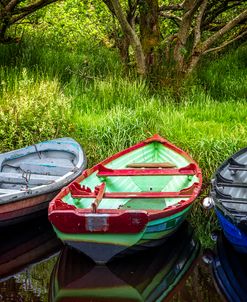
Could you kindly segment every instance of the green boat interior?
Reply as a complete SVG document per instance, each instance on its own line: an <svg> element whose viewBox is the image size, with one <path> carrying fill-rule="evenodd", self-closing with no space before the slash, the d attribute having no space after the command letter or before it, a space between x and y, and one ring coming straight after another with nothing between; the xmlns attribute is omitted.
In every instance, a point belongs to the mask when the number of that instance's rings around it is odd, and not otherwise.
<svg viewBox="0 0 247 302"><path fill-rule="evenodd" d="M127 153L119 157L104 165L98 165L98 169L93 173L80 182L80 186L91 192L96 192L79 196L69 193L61 199L68 204L72 205L82 209L91 208L93 203L97 209L110 209L161 210L176 204L182 200L188 200L193 193L194 185L199 182L195 167L196 167L189 159L158 142L152 142L142 147Z"/></svg>

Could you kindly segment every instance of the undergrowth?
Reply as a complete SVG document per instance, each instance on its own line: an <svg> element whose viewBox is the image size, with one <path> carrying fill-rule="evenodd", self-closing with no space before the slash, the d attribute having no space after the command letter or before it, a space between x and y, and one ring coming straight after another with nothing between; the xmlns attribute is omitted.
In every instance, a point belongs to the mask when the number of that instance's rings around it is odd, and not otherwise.
<svg viewBox="0 0 247 302"><path fill-rule="evenodd" d="M178 102L174 100L172 93L166 88L152 94L146 82L129 76L119 61L116 51L99 45L92 49L86 41L81 41L73 52L61 47L59 51L40 39L27 37L20 45L0 45L0 151L3 152L35 143L44 140L64 136L71 136L78 140L85 149L90 167L110 155L154 134L158 133L191 154L202 168L205 186L220 163L233 153L247 144L247 131L246 82L247 78L246 67L243 63L246 45L211 63L207 62L201 67L198 75L185 84ZM204 246L210 246L209 232L218 225L213 212L206 213L198 200L194 205L190 218L191 222L195 225L200 238ZM206 195L208 191L203 191L202 196Z"/></svg>

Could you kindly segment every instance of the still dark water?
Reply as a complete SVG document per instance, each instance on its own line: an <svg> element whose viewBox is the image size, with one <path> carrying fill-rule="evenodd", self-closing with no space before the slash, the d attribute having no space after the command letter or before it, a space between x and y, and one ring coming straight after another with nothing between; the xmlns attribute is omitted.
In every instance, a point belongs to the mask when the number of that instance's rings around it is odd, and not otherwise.
<svg viewBox="0 0 247 302"><path fill-rule="evenodd" d="M205 265L201 259L200 244L194 236L193 230L188 224L184 224L178 234L159 247L134 253L130 251L128 255L118 257L105 266L97 266L88 258L82 254L68 247L63 247L45 217L1 232L0 265L0 301L28 302L51 301L61 302L98 301L179 301L222 301L215 287L210 265Z"/></svg>

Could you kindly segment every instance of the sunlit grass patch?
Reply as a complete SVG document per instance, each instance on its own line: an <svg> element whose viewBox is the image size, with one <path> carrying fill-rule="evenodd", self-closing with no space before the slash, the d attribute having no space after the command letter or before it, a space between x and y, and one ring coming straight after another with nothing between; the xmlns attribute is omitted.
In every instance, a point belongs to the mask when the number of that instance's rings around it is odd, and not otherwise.
<svg viewBox="0 0 247 302"><path fill-rule="evenodd" d="M64 133L69 130L70 124L68 119L68 115L70 110L70 99L63 94L60 88L60 83L55 79L52 80L46 79L43 74L42 78L36 79L24 68L18 73L10 72L1 84L2 86L0 98L0 149L3 151L22 147L29 144L32 144L41 140L57 137L59 134ZM1 75L4 73L0 71Z"/></svg>

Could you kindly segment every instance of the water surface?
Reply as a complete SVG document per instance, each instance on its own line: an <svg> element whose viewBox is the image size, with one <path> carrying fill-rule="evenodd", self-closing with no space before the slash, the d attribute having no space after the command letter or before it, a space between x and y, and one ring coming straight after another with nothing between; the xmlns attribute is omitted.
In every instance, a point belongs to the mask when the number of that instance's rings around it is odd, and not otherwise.
<svg viewBox="0 0 247 302"><path fill-rule="evenodd" d="M34 222L11 228L1 232L2 242L0 250L0 301L31 301L39 302L52 301L60 302L97 301L193 301L221 301L220 297L215 288L210 266L206 265L202 262L200 244L195 237L193 230L189 224L184 224L178 233L161 246L144 251L134 252L130 250L127 254L115 258L106 266L97 266L88 258L70 247L63 247L45 217Z"/></svg>

